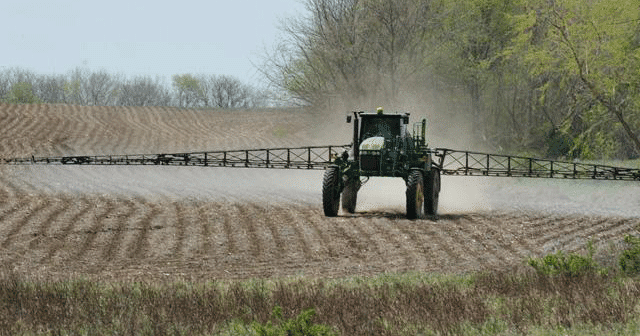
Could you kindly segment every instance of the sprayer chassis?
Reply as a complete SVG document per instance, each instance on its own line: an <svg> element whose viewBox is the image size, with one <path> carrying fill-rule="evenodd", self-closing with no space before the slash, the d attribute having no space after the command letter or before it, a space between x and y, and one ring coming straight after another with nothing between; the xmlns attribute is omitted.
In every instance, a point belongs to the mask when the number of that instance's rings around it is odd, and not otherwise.
<svg viewBox="0 0 640 336"><path fill-rule="evenodd" d="M331 217L338 215L340 201L344 212L353 213L357 202L357 193L362 184L362 180L371 177L400 177L406 182L406 197L407 217L412 219L436 215L440 188L440 168L432 159L433 152L425 144L425 121L414 125L413 136L408 133L409 114L390 114L354 112L353 117L348 115L347 122L353 121L353 139L352 156L345 152L327 168L323 181L323 206L325 215ZM370 140L378 141L377 145L372 146L366 142Z"/></svg>

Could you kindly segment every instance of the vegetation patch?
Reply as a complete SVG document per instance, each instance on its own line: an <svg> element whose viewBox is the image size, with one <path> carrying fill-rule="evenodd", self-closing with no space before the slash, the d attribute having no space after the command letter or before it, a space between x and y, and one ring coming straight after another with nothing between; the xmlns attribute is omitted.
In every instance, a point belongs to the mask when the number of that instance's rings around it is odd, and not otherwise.
<svg viewBox="0 0 640 336"><path fill-rule="evenodd" d="M619 260L620 269L624 273L631 275L636 275L640 274L640 238L629 235L626 235L624 240L630 247L623 252Z"/></svg>
<svg viewBox="0 0 640 336"><path fill-rule="evenodd" d="M539 273L545 275L556 275L577 276L589 274L597 272L606 272L606 270L599 267L593 257L595 253L595 248L592 241L589 241L587 245L588 253L586 257L575 253L573 253L566 255L562 250L554 254L550 254L541 258L530 258L527 263L534 268Z"/></svg>
<svg viewBox="0 0 640 336"><path fill-rule="evenodd" d="M272 132L274 137L279 138L284 138L288 136L289 136L290 132L288 128L284 126L279 126L275 128L274 128Z"/></svg>
<svg viewBox="0 0 640 336"><path fill-rule="evenodd" d="M0 278L0 330L10 334L106 334L273 335L377 335L516 334L570 332L577 330L592 330L624 333L639 324L637 309L640 305L640 279L631 277L621 278L606 274L579 272L575 273L557 272L552 277L539 271L522 271L477 273L470 275L431 275L422 273L385 274L368 278L359 277L330 280L260 280L223 283L193 283L185 282L168 284L126 283L100 283L81 279L63 282L39 282L8 275Z"/></svg>

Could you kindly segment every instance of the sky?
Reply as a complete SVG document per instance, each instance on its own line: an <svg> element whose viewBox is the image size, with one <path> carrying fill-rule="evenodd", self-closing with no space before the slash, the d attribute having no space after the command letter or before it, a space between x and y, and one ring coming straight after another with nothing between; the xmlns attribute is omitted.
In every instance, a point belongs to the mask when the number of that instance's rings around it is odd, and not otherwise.
<svg viewBox="0 0 640 336"><path fill-rule="evenodd" d="M256 66L260 64L264 50L273 47L280 33L278 26L282 19L299 15L303 12L303 5L297 0L220 0L205 1L183 0L179 1L117 0L102 1L84 0L22 0L6 2L0 6L0 70L13 67L27 69L39 74L64 74L77 67L123 74L129 77L140 75L160 76L169 81L172 75L183 73L225 75L233 76L248 84L261 85L262 78Z"/></svg>

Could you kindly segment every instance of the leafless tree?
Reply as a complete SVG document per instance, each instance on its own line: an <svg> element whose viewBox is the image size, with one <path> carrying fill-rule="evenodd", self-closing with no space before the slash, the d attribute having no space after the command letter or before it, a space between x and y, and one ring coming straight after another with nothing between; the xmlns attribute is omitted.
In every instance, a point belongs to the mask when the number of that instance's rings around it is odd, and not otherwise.
<svg viewBox="0 0 640 336"><path fill-rule="evenodd" d="M304 4L309 15L292 18L284 21L281 28L286 38L272 51L266 53L262 72L272 84L291 93L297 98L313 105L322 105L331 97L337 97L354 102L364 102L374 99L378 100L383 92L388 100L394 100L399 90L400 78L405 79L415 73L423 63L424 37L430 26L430 0L306 0Z"/></svg>
<svg viewBox="0 0 640 336"><path fill-rule="evenodd" d="M64 86L64 103L69 104L84 105L88 105L89 101L89 97L85 89L86 85L83 83L86 83L88 75L88 70L80 68L76 68L68 73L68 78Z"/></svg>
<svg viewBox="0 0 640 336"><path fill-rule="evenodd" d="M35 93L43 102L52 103L60 103L64 101L64 86L67 80L61 75L42 75L38 76L33 87Z"/></svg>
<svg viewBox="0 0 640 336"><path fill-rule="evenodd" d="M40 102L50 103L63 103L67 104L108 106L112 105L129 106L163 106L241 108L264 106L267 102L267 93L242 82L237 78L228 76L183 74L173 76L170 88L160 77L138 76L128 79L122 75L113 75L103 70L95 71L79 67L63 75L37 75L30 71L18 68L3 69L0 73L0 100L5 99L15 84L20 83L25 87L29 86Z"/></svg>
<svg viewBox="0 0 640 336"><path fill-rule="evenodd" d="M7 95L11 88L8 72L7 70L3 69L0 73L0 99L1 99Z"/></svg>
<svg viewBox="0 0 640 336"><path fill-rule="evenodd" d="M248 90L240 81L235 78L227 76L219 76L212 87L215 106L223 108L230 108L247 107Z"/></svg>
<svg viewBox="0 0 640 336"><path fill-rule="evenodd" d="M257 106L263 99L260 91L248 85L243 83L237 78L230 76L221 76L211 75L209 76L199 76L198 79L200 91L198 92L200 104L206 107L233 108L245 108Z"/></svg>
<svg viewBox="0 0 640 336"><path fill-rule="evenodd" d="M114 76L103 70L96 72L90 73L86 79L82 84L88 98L88 104L90 105L101 106L112 105L115 99L115 95L114 95L117 82Z"/></svg>
<svg viewBox="0 0 640 336"><path fill-rule="evenodd" d="M114 105L125 106L168 106L171 102L171 95L169 91L162 83L159 78L152 78L148 76L137 76L130 80L124 81L124 83L120 84L117 90L118 94Z"/></svg>
<svg viewBox="0 0 640 336"><path fill-rule="evenodd" d="M387 79L383 82L389 86L386 90L387 101L393 101L397 100L400 79L405 81L411 77L424 66L424 54L426 46L425 37L431 28L433 15L430 6L430 1L418 0L371 0L366 2L367 17L369 21L370 33L369 37L372 61L376 64L376 69Z"/></svg>
<svg viewBox="0 0 640 336"><path fill-rule="evenodd" d="M365 79L367 72L367 59L368 29L363 20L362 0L307 0L304 4L310 16L291 18L282 22L281 30L285 33L286 38L270 53L265 58L264 74L275 86L291 92L294 98L313 105L321 105L328 96L342 94L353 97L363 96L369 85Z"/></svg>

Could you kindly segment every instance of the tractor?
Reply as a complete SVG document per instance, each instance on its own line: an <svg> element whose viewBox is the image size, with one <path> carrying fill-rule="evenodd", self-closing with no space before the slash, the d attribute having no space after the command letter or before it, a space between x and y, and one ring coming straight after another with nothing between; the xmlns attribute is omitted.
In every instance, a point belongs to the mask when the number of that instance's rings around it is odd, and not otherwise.
<svg viewBox="0 0 640 336"><path fill-rule="evenodd" d="M407 218L416 219L437 215L440 186L440 168L432 158L433 151L428 148L425 140L426 120L413 124L412 135L409 131L409 113L401 113L385 114L381 107L375 112L354 112L347 116L347 123L353 123L353 141L351 151L345 151L328 165L323 177L322 198L324 214L329 217L336 217L339 212L340 204L345 213L355 213L358 190L371 177L400 177L406 182L406 206Z"/></svg>

